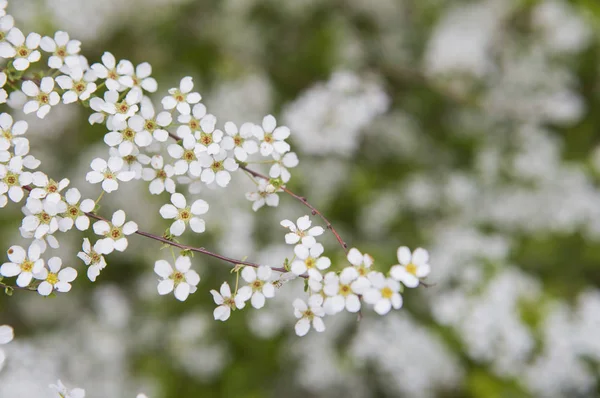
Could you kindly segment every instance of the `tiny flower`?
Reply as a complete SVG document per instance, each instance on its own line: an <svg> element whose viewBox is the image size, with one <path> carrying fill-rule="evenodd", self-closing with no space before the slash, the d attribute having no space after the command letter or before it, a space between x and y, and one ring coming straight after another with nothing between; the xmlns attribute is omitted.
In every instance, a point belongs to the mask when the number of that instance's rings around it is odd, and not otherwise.
<svg viewBox="0 0 600 398"><path fill-rule="evenodd" d="M26 204L23 210L26 215L22 222L22 227L24 231L33 232L36 239L40 239L47 234L53 234L58 228L58 214L66 211L66 204L61 201L56 202L46 199L42 200L31 197L28 197Z"/></svg>
<svg viewBox="0 0 600 398"><path fill-rule="evenodd" d="M120 91L121 87L123 86L119 83L120 75L116 69L116 60L114 56L109 52L105 52L101 59L103 64L97 63L91 65L91 69L95 72L96 76L101 79L105 79L105 85L109 91Z"/></svg>
<svg viewBox="0 0 600 398"><path fill-rule="evenodd" d="M140 152L139 148L135 145L132 152L128 155L124 156L120 155L117 148L109 148L109 156L112 157L121 158L123 161L123 167L120 172L133 172L134 174L133 179L139 180L142 176L142 170L144 166L150 163L151 158L148 156Z"/></svg>
<svg viewBox="0 0 600 398"><path fill-rule="evenodd" d="M345 309L350 312L354 313L359 311L361 307L360 299L355 291L364 291L365 286L360 286L360 280L357 280L359 274L354 267L346 267L338 276L335 272L330 272L325 275L323 291L327 296L324 303L325 312L331 315L338 313Z"/></svg>
<svg viewBox="0 0 600 398"><path fill-rule="evenodd" d="M246 199L253 202L252 209L256 211L265 205L272 207L277 207L279 203L279 198L276 193L276 188L265 179L260 179L258 183L256 192L252 192L246 193Z"/></svg>
<svg viewBox="0 0 600 398"><path fill-rule="evenodd" d="M172 88L168 90L170 95L164 97L161 102L165 110L170 110L176 108L179 113L184 114L189 114L191 110L190 104L197 104L201 99L200 93L190 91L193 89L193 82L192 77L184 77L180 82L179 88Z"/></svg>
<svg viewBox="0 0 600 398"><path fill-rule="evenodd" d="M363 254L355 248L351 248L348 253L347 256L348 261L355 267L359 275L359 278L366 278L367 274L371 271L371 267L374 261L372 257L368 254Z"/></svg>
<svg viewBox="0 0 600 398"><path fill-rule="evenodd" d="M295 246L294 251L297 258L291 265L291 271L297 275L301 275L308 271L309 276L319 279L320 275L319 270L324 270L330 267L331 263L330 259L327 257L320 257L324 250L323 246L319 242L309 248L301 244Z"/></svg>
<svg viewBox="0 0 600 398"><path fill-rule="evenodd" d="M408 247L402 245L397 251L398 265L394 265L390 270L390 275L396 280L404 284L406 287L413 288L419 286L419 279L426 277L430 272L430 265L428 264L429 256L428 252L424 249L418 247L412 254Z"/></svg>
<svg viewBox="0 0 600 398"><path fill-rule="evenodd" d="M177 129L177 134L181 139L188 135L195 135L195 133L201 131L201 120L205 117L206 113L206 108L204 104L198 103L192 107L191 114L182 114L178 116L177 120L181 125Z"/></svg>
<svg viewBox="0 0 600 398"><path fill-rule="evenodd" d="M101 270L105 268L107 264L103 256L98 252L97 248L97 244L92 247L90 242L88 238L84 238L82 247L83 251L79 252L77 256L89 267L87 273L88 278L94 283Z"/></svg>
<svg viewBox="0 0 600 398"><path fill-rule="evenodd" d="M129 126L138 133L150 134L155 139L160 142L166 142L169 137L169 133L166 129L172 122L172 115L168 112L164 111L155 116L155 111L151 101L145 98L141 101L141 115L137 114L132 116L129 120Z"/></svg>
<svg viewBox="0 0 600 398"><path fill-rule="evenodd" d="M33 243L28 248L27 252L20 246L15 245L10 247L7 252L10 262L4 263L0 268L0 274L5 277L13 277L18 275L16 283L21 287L27 287L30 283L33 277L33 274L40 272L44 265L44 260L40 258L41 250L37 244Z"/></svg>
<svg viewBox="0 0 600 398"><path fill-rule="evenodd" d="M134 221L129 221L125 223L126 215L123 210L118 210L113 214L111 223L104 220L100 220L94 223L93 226L94 232L98 235L106 237L98 241L96 244L98 252L102 254L110 254L114 250L122 252L126 250L128 243L126 236L130 235L138 231L138 226Z"/></svg>
<svg viewBox="0 0 600 398"><path fill-rule="evenodd" d="M75 388L69 391L59 379L56 385L52 384L51 383L49 387L58 394L58 398L85 398L85 390L79 388Z"/></svg>
<svg viewBox="0 0 600 398"><path fill-rule="evenodd" d="M199 199L193 202L192 206L186 206L186 199L182 194L178 193L171 194L171 202L174 204L165 204L160 209L161 216L166 219L175 219L170 228L170 233L175 236L179 236L185 231L186 225L189 223L192 230L197 233L202 233L205 229L205 224L204 220L196 216L204 214L208 211L209 207L208 203L206 201Z"/></svg>
<svg viewBox="0 0 600 398"><path fill-rule="evenodd" d="M189 174L195 177L199 177L202 171L202 167L199 162L197 156L199 152L199 146L193 136L187 136L183 138L182 145L176 144L172 144L167 147L168 153L173 159L177 159L174 165L175 173L177 175L185 175L189 170Z"/></svg>
<svg viewBox="0 0 600 398"><path fill-rule="evenodd" d="M32 181L36 188L33 188L30 193L30 197L38 199L48 198L50 201L57 202L61 200L61 196L60 192L69 185L70 181L65 178L58 182L48 178L46 174L42 172L34 172L32 175L33 181Z"/></svg>
<svg viewBox="0 0 600 398"><path fill-rule="evenodd" d="M214 181L221 187L226 187L229 183L231 179L230 172L237 170L239 166L233 158L227 156L227 151L221 150L220 152L214 155L210 155L206 152L203 152L198 155L198 159L199 163L203 169L200 176L203 183L210 184Z"/></svg>
<svg viewBox="0 0 600 398"><path fill-rule="evenodd" d="M164 165L163 157L159 155L156 155L151 158L150 164L153 168L144 168L142 171L142 178L146 181L150 181L149 188L150 193L157 195L165 191L165 190L170 193L174 193L176 184L172 178L175 173L173 166L169 165Z"/></svg>
<svg viewBox="0 0 600 398"><path fill-rule="evenodd" d="M287 244L296 244L301 241L302 245L309 247L313 246L316 242L314 237L322 235L324 231L323 227L318 226L310 228L312 223L308 215L306 215L297 219L297 226L291 221L286 219L281 221L280 225L290 230L292 232L285 234L285 240Z"/></svg>
<svg viewBox="0 0 600 398"><path fill-rule="evenodd" d="M220 292L213 290L210 291L216 304L218 305L213 312L214 319L217 320L226 321L230 316L232 309L241 309L245 307L245 301L241 295L237 295L232 296L231 290L227 282L224 282L220 288Z"/></svg>
<svg viewBox="0 0 600 398"><path fill-rule="evenodd" d="M369 272L368 277L371 284L371 287L365 290L363 296L364 301L370 304L374 305L374 310L380 315L386 315L392 308L397 309L401 308L403 303L402 296L399 294L400 286L399 282L391 278L386 278L381 272Z"/></svg>
<svg viewBox="0 0 600 398"><path fill-rule="evenodd" d="M26 138L21 136L25 134L28 128L28 125L26 121L18 121L13 123L13 119L11 115L7 113L2 113L0 116L0 148L8 150L11 146L15 146L14 153L17 156L25 156L29 151L29 142Z"/></svg>
<svg viewBox="0 0 600 398"><path fill-rule="evenodd" d="M270 298L274 297L275 291L273 284L269 282L272 272L271 268L267 266L261 266L256 270L249 266L247 266L242 269L242 277L249 285L240 288L238 294L246 300L250 298L252 306L257 309L259 309L263 307L265 303L265 298Z"/></svg>
<svg viewBox="0 0 600 398"><path fill-rule="evenodd" d="M295 331L298 336L303 336L307 334L311 326L318 332L322 332L326 329L322 317L326 314L322 308L323 298L321 295L311 295L308 300L308 305L302 299L295 299L293 303L295 317L299 319L295 325Z"/></svg>
<svg viewBox="0 0 600 398"><path fill-rule="evenodd" d="M215 130L216 121L216 117L210 114L209 114L200 119L200 131L196 131L194 135L198 142L200 151L205 152L210 155L217 155L221 150L220 143L223 137L223 132L220 130Z"/></svg>
<svg viewBox="0 0 600 398"><path fill-rule="evenodd" d="M100 110L108 114L113 115L116 122L121 123L133 116L138 112L139 108L138 104L141 100L141 94L137 91L129 91L123 100L120 100L119 92L115 91L107 91L104 96L104 101L100 100L98 103ZM96 100L100 98L94 97L93 100ZM91 101L89 106L92 106Z"/></svg>
<svg viewBox="0 0 600 398"><path fill-rule="evenodd" d="M136 146L141 148L149 146L153 141L152 134L145 130L137 130L132 127L130 118L129 122L111 123L111 127L116 130L108 133L104 136L104 140L107 145L118 148L118 152L121 157L128 156L135 150Z"/></svg>
<svg viewBox="0 0 600 398"><path fill-rule="evenodd" d="M57 105L60 101L60 96L54 89L55 83L53 77L45 77L41 79L39 88L33 81L28 80L23 83L21 89L27 96L35 98L25 103L22 111L26 114L34 112L41 119L45 118L52 106Z"/></svg>
<svg viewBox="0 0 600 398"><path fill-rule="evenodd" d="M274 152L272 155L276 162L271 167L269 172L269 176L273 178L277 178L281 177L282 182L288 182L291 177L290 171L289 173L288 168L292 168L296 167L299 163L297 155L293 152L289 152L283 155L283 156L278 153Z"/></svg>
<svg viewBox="0 0 600 398"><path fill-rule="evenodd" d="M233 150L235 158L243 162L247 160L249 154L253 154L258 152L258 143L253 139L254 125L251 123L243 123L239 130L233 122L226 122L224 127L226 135L221 142L221 147L227 150Z"/></svg>
<svg viewBox="0 0 600 398"><path fill-rule="evenodd" d="M271 115L263 117L262 127L257 125L254 126L254 135L260 142L260 152L262 156L270 156L274 151L280 154L282 154L290 150L290 146L284 140L290 136L290 129L284 126L276 127L276 119Z"/></svg>
<svg viewBox="0 0 600 398"><path fill-rule="evenodd" d="M75 188L71 188L65 192L66 210L61 214L61 218L58 223L59 230L65 232L71 229L75 225L78 230L83 231L87 230L89 227L90 221L86 213L92 212L95 206L95 202L91 199L85 199L79 204L81 197L79 190Z"/></svg>
<svg viewBox="0 0 600 398"><path fill-rule="evenodd" d="M155 79L150 76L152 72L152 67L148 62L140 63L135 69L132 63L127 60L121 60L117 66L117 72L121 75L119 78L119 83L128 88L142 89L153 94L157 89L157 83Z"/></svg>
<svg viewBox="0 0 600 398"><path fill-rule="evenodd" d="M181 301L185 301L190 293L196 292L196 287L200 280L200 276L193 270L191 270L191 261L189 257L185 256L179 256L175 262L175 270L170 263L164 260L159 260L155 262L154 272L164 279L159 282L157 290L160 295L166 295L175 289L175 297Z"/></svg>
<svg viewBox="0 0 600 398"><path fill-rule="evenodd" d="M68 267L61 269L62 265L62 260L58 257L52 257L47 261L48 269L44 268L38 273L34 275L35 279L42 280L37 289L37 290L40 295L47 296L51 294L54 289L60 292L68 292L71 288L71 282L76 278L77 272L74 268Z"/></svg>
<svg viewBox="0 0 600 398"><path fill-rule="evenodd" d="M13 65L16 70L21 71L28 69L31 63L39 61L41 54L37 49L41 41L41 37L39 34L32 32L26 38L18 28L12 28L8 33L6 39L15 47L11 49L10 47L4 46L0 49L0 56L4 58L14 58Z"/></svg>
<svg viewBox="0 0 600 398"><path fill-rule="evenodd" d="M8 197L14 202L18 202L23 198L24 194L22 187L31 183L32 181L32 174L29 172L24 172L22 171L24 160L20 157L12 157L7 165L0 164L0 207L5 207L7 200L4 194L8 193Z"/></svg>
<svg viewBox="0 0 600 398"><path fill-rule="evenodd" d="M110 157L107 163L104 159L98 158L94 159L91 163L91 167L93 171L88 172L86 176L86 180L91 183L94 184L101 182L103 190L109 193L118 189L119 185L117 180L126 182L132 180L135 176L135 172L122 170L124 165L123 159L118 157Z"/></svg>
<svg viewBox="0 0 600 398"><path fill-rule="evenodd" d="M66 90L62 97L64 104L75 103L78 99L84 101L90 98L91 94L97 90L97 85L93 82L97 79L93 71L89 70L84 73L83 69L76 67L70 69L69 75L63 75L56 77L56 81L63 90Z"/></svg>
<svg viewBox="0 0 600 398"><path fill-rule="evenodd" d="M71 40L67 32L57 31L54 36L54 39L47 36L43 37L40 42L40 46L45 52L53 54L49 57L48 64L49 67L55 69L60 69L64 64L67 57L77 58L77 54L80 52L81 42L77 40Z"/></svg>

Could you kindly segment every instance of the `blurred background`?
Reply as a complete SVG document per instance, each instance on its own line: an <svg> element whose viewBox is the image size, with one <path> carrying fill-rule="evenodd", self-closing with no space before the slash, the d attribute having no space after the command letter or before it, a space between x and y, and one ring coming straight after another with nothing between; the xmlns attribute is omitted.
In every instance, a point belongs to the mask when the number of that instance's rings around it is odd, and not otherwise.
<svg viewBox="0 0 600 398"><path fill-rule="evenodd" d="M326 318L327 332L296 338L291 301L302 291L302 283L285 285L261 312L248 308L224 323L211 320L214 304L208 291L233 278L227 265L196 255L192 264L202 277L198 291L184 303L157 295L153 261L170 256L156 243L134 236L126 253L107 256L108 266L93 285L85 276L85 268L76 256L83 238L74 232L60 236L62 260L80 271L70 294L46 299L28 291L0 297L0 324L12 324L17 338L3 349L8 357L0 374L0 397L36 398L53 396L47 386L60 377L67 385L85 388L89 397L132 397L143 390L150 398L225 397L599 397L600 331L600 85L600 3L596 0L331 0L101 0L13 0L8 9L22 29L50 35L61 29L83 42L83 52L93 64L105 50L135 63L150 62L159 85L156 101L183 76L192 76L206 106L220 121L258 122L269 112L292 129L291 145L301 160L288 185L328 215L347 243L373 255L381 271L396 263L397 246L424 247L431 251L431 287L405 291L403 309L380 318L367 313L359 324L353 315ZM239 172L227 189L204 189L198 196L210 202L205 235L184 234L182 242L276 266L288 255L279 221L308 214L300 204L282 194L279 208L263 208L254 213L244 195L253 184ZM56 179L66 177L88 197L96 198L100 189L83 180L93 157L107 157L103 126L89 126L85 108L58 106L42 121L29 118L32 153L42 161L42 169ZM144 182L126 184L103 200L102 215L121 207L143 230L161 233L168 226L157 213L169 196L151 197ZM19 241L20 205L12 204L0 212L2 251ZM323 244L335 267L344 265L344 254L328 233Z"/></svg>

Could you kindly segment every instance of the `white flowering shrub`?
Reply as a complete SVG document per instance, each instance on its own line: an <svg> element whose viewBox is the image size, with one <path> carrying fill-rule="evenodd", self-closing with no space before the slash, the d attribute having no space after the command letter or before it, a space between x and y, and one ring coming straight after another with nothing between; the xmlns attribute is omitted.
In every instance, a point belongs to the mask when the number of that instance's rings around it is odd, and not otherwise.
<svg viewBox="0 0 600 398"><path fill-rule="evenodd" d="M599 390L600 260L599 116L600 46L598 5L592 0L471 1L157 0L0 0L0 346L0 397L253 397L594 397Z"/></svg>
<svg viewBox="0 0 600 398"><path fill-rule="evenodd" d="M0 22L6 29L1 39L0 56L6 61L1 73L2 101L11 108L0 114L3 123L0 168L0 191L3 207L24 203L20 234L28 243L8 246L6 260L0 267L0 285L9 297L16 290L30 290L43 296L68 294L84 275L97 284L114 257L130 249L130 239L146 239L145 248L161 257L161 247L172 253L172 261L161 259L148 263L148 271L157 274L157 295L173 294L180 302L199 292L212 293L216 307L212 313L215 320L226 321L237 311L263 308L295 279L304 280L304 291L295 298L288 311L296 317L295 334L305 336L311 328L318 332L326 331L326 319L345 311L356 314L371 310L382 316L402 307L404 287L415 288L430 273L428 252L420 247L413 254L405 245L398 249L398 265L375 262L373 257L348 246L328 218L304 197L287 187L300 160L288 142L293 132L270 115L264 116L261 123L244 122L239 128L231 120L221 124L204 104L191 76L182 77L177 86L160 94L149 63L144 62L135 67L131 61L117 58L106 50L100 60L89 60L81 53L82 43L60 30L51 37L32 32L26 35L7 13ZM224 196L234 174L244 174L256 187L256 192L247 192L248 210L258 211L262 206L277 207L282 194L304 205L310 212L294 221L281 220L281 237L289 246L288 254L267 264L229 257L211 250L185 243L191 234L204 234L212 226L202 218L212 209L201 193L206 189L221 190ZM19 110L45 120L60 103L85 109L90 125L102 125L105 156L90 158L85 180L95 188L97 199L88 198L64 176L54 179L44 172L44 164L35 157L34 144L27 135L28 123L18 119ZM102 202L108 195L128 201L123 186L142 180L151 194L159 196L164 204L143 217L159 217L171 223L164 232L144 231L122 208L107 214ZM198 260L203 256L214 257L231 268L231 279L221 283L219 292L201 283L202 267ZM73 231L86 233L78 257L83 261L78 263L62 249L63 237ZM326 231L334 236L346 259L333 262L320 241ZM83 398L86 392L79 388L69 389L60 381L49 386L62 397ZM4 325L3 344L12 338L12 329ZM154 103L153 95L158 95L162 98Z"/></svg>

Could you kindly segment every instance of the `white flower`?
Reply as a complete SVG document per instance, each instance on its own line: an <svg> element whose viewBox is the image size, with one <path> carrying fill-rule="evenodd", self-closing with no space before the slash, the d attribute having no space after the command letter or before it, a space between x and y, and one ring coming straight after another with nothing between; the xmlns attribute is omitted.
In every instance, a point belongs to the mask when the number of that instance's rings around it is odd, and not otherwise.
<svg viewBox="0 0 600 398"><path fill-rule="evenodd" d="M40 42L40 46L44 51L53 54L49 57L48 66L53 69L60 69L63 65L67 57L77 58L78 53L80 52L81 42L77 40L71 40L67 32L57 31L54 36L54 39L47 36L43 37Z"/></svg>
<svg viewBox="0 0 600 398"><path fill-rule="evenodd" d="M272 207L277 207L279 203L279 198L277 194L274 186L264 179L260 179L258 183L256 192L250 192L245 195L247 199L253 202L252 209L256 211L265 205Z"/></svg>
<svg viewBox="0 0 600 398"><path fill-rule="evenodd" d="M55 83L53 77L45 77L41 79L39 88L33 81L28 80L23 83L21 89L27 96L35 98L25 103L22 111L27 114L35 112L38 117L42 119L47 115L53 105L54 106L60 102L60 96L54 89Z"/></svg>
<svg viewBox="0 0 600 398"><path fill-rule="evenodd" d="M419 279L426 277L430 272L430 265L428 264L429 256L428 252L424 249L418 248L411 254L409 247L403 246L398 248L397 253L399 264L393 266L390 270L391 277L407 286L405 287L413 288L419 286Z"/></svg>
<svg viewBox="0 0 600 398"><path fill-rule="evenodd" d="M37 290L40 295L47 296L51 294L54 289L60 292L68 292L71 288L71 282L76 278L77 272L74 268L68 267L61 269L62 265L62 260L58 257L52 257L47 261L48 269L44 268L38 273L34 275L35 279L42 280L37 289Z"/></svg>
<svg viewBox="0 0 600 398"><path fill-rule="evenodd" d="M129 88L142 89L148 92L154 93L157 89L157 83L155 79L151 77L152 69L151 65L147 62L139 64L135 69L132 63L127 60L121 60L117 66L117 72L120 74L119 81L122 85Z"/></svg>
<svg viewBox="0 0 600 398"><path fill-rule="evenodd" d="M181 125L177 129L177 134L181 139L188 135L193 135L201 130L201 119L203 119L206 114L206 108L204 104L198 103L192 107L191 114L182 114L178 116L177 120Z"/></svg>
<svg viewBox="0 0 600 398"><path fill-rule="evenodd" d="M39 34L32 32L26 38L18 28L11 28L6 37L6 40L11 43L14 47L7 45L0 46L0 57L5 58L13 58L14 56L13 66L16 70L21 71L28 69L31 63L39 61L41 54L37 49L41 41L41 37Z"/></svg>
<svg viewBox="0 0 600 398"><path fill-rule="evenodd" d="M97 244L92 247L88 238L84 238L82 247L83 251L79 252L77 256L89 267L87 273L88 278L94 283L101 270L105 268L107 264L104 258L97 250Z"/></svg>
<svg viewBox="0 0 600 398"><path fill-rule="evenodd" d="M241 309L245 307L245 301L243 297L238 294L232 296L231 290L227 282L224 282L220 288L220 292L213 290L210 291L216 304L218 305L213 312L214 319L217 320L226 321L230 316L232 309Z"/></svg>
<svg viewBox="0 0 600 398"><path fill-rule="evenodd" d="M290 150L290 146L284 140L290 136L290 129L284 126L276 127L276 119L271 115L263 117L262 127L257 125L254 126L254 134L260 142L260 153L264 156L270 156L274 151L280 154L282 154Z"/></svg>
<svg viewBox="0 0 600 398"><path fill-rule="evenodd" d="M91 99L98 104L91 108L95 110L95 107L99 107L100 110L108 114L113 115L116 122L120 124L137 113L139 109L138 103L141 101L141 94L137 91L129 91L123 100L119 100L120 96L118 91L107 91L104 96L104 100L102 102L97 96ZM90 102L90 106L92 106L92 102Z"/></svg>
<svg viewBox="0 0 600 398"><path fill-rule="evenodd" d="M30 283L33 277L33 274L40 272L44 265L44 260L40 258L41 250L38 244L32 243L26 252L21 246L15 245L10 247L7 252L10 262L4 263L0 268L0 274L5 277L13 277L18 275L16 282L19 287L27 287Z"/></svg>
<svg viewBox="0 0 600 398"><path fill-rule="evenodd" d="M233 150L235 158L241 161L247 161L248 155L258 152L258 143L253 139L254 135L254 124L250 123L243 123L239 130L233 122L226 122L224 126L226 135L222 140L221 147L227 150Z"/></svg>
<svg viewBox="0 0 600 398"><path fill-rule="evenodd" d="M226 187L229 183L231 179L230 172L237 170L239 166L233 158L227 156L227 151L221 150L220 152L214 155L210 155L206 152L203 152L198 155L198 161L203 169L200 176L203 183L210 184L214 181L221 187Z"/></svg>
<svg viewBox="0 0 600 398"><path fill-rule="evenodd" d="M169 134L166 128L172 124L172 117L170 113L165 111L161 112L155 117L155 111L151 101L144 96L141 103L141 109L140 111L141 115L137 114L132 116L129 120L129 126L139 133L144 133L149 134L155 138L158 142L165 142L169 139Z"/></svg>
<svg viewBox="0 0 600 398"><path fill-rule="evenodd" d="M115 123L111 123L111 127L117 131L112 131L104 135L104 142L111 147L118 147L118 152L121 157L129 156L134 151L136 147L146 147L150 145L153 139L151 133L143 129L139 130L134 129L131 124L131 118L128 122Z"/></svg>
<svg viewBox="0 0 600 398"><path fill-rule="evenodd" d="M355 267L359 275L359 278L366 278L367 274L371 271L370 269L374 261L370 255L365 253L364 256L357 248L351 248L348 253L347 256L348 261Z"/></svg>
<svg viewBox="0 0 600 398"><path fill-rule="evenodd" d="M361 307L361 303L357 291L363 291L370 284L360 286L362 280L357 280L359 274L354 267L346 267L338 276L335 272L330 272L325 275L324 280L323 292L328 296L325 300L324 305L324 309L327 314L333 315L345 309L350 312L354 313L359 311Z"/></svg>
<svg viewBox="0 0 600 398"><path fill-rule="evenodd" d="M109 148L109 156L112 157L121 158L123 161L123 167L120 172L133 172L134 174L133 179L140 179L142 176L142 172L143 166L149 164L151 159L148 155L142 154L137 146L134 146L131 154L125 156L121 156L117 148Z"/></svg>
<svg viewBox="0 0 600 398"><path fill-rule="evenodd" d="M93 71L89 70L85 72L79 67L75 67L70 69L69 75L63 75L56 77L56 81L63 90L66 90L62 97L64 104L75 103L78 99L84 101L90 98L91 94L97 90L97 86L95 82L96 77Z"/></svg>
<svg viewBox="0 0 600 398"><path fill-rule="evenodd" d="M104 220L99 220L93 224L93 229L96 234L105 237L105 238L98 241L95 246L99 253L104 254L109 254L114 250L122 252L126 250L128 243L126 236L130 235L138 231L138 226L134 221L129 221L125 223L126 215L123 210L118 210L113 214L111 224Z"/></svg>
<svg viewBox="0 0 600 398"><path fill-rule="evenodd" d="M256 270L249 266L247 266L242 269L242 278L249 284L239 289L238 293L242 298L245 301L250 298L252 306L257 309L259 309L263 307L265 303L265 298L270 298L274 297L275 291L273 284L269 282L272 272L271 268L267 266L261 266Z"/></svg>
<svg viewBox="0 0 600 398"><path fill-rule="evenodd" d="M291 221L286 219L280 222L281 226L287 228L292 232L285 234L285 240L287 244L296 244L301 241L304 246L309 247L313 246L316 242L314 237L322 235L324 231L323 227L318 226L310 228L312 223L308 215L306 215L297 219L297 224L295 224Z"/></svg>
<svg viewBox="0 0 600 398"><path fill-rule="evenodd" d="M322 332L326 329L322 317L326 314L322 308L323 298L321 295L311 295L308 300L308 306L302 299L295 299L293 303L295 317L299 319L295 325L295 331L298 336L303 336L307 334L311 326L318 332Z"/></svg>
<svg viewBox="0 0 600 398"><path fill-rule="evenodd" d="M199 162L197 156L199 152L199 146L193 136L185 136L183 139L182 145L176 144L172 144L167 147L168 152L171 157L178 160L174 163L175 175L181 175L186 174L189 170L189 174L195 177L199 177L202 171L202 167Z"/></svg>
<svg viewBox="0 0 600 398"><path fill-rule="evenodd" d="M79 388L75 388L69 391L59 379L56 385L52 384L48 386L58 394L58 398L85 398L85 390Z"/></svg>
<svg viewBox="0 0 600 398"><path fill-rule="evenodd" d="M399 294L400 286L399 282L391 278L386 278L381 272L369 272L368 278L372 286L364 291L363 296L364 301L370 304L374 305L374 309L378 314L383 315L387 314L392 308L397 309L401 308L403 303L402 296Z"/></svg>
<svg viewBox="0 0 600 398"><path fill-rule="evenodd" d="M66 204L62 201L55 202L47 199L42 200L31 197L28 197L26 204L23 210L26 215L22 222L22 227L24 231L33 232L36 239L40 239L47 234L53 234L58 228L59 213L63 213L67 209Z"/></svg>
<svg viewBox="0 0 600 398"><path fill-rule="evenodd" d="M107 163L104 159L98 158L94 159L91 163L91 167L93 171L88 172L85 179L92 184L102 182L102 189L108 193L112 192L118 189L119 185L117 180L126 182L132 180L135 176L136 173L132 171L126 171L122 170L124 165L123 159L118 157L110 157Z"/></svg>
<svg viewBox="0 0 600 398"><path fill-rule="evenodd" d="M11 115L7 113L2 113L0 116L0 150L7 150L14 145L14 156L25 156L29 151L29 142L26 138L21 136L25 134L28 128L28 125L26 121L18 121L13 124L13 119Z"/></svg>
<svg viewBox="0 0 600 398"><path fill-rule="evenodd" d="M200 280L200 276L193 270L191 270L191 261L189 257L185 256L179 256L175 262L175 270L170 263L164 260L159 260L155 262L154 272L164 279L159 282L157 290L160 295L164 295L169 293L174 290L175 297L181 301L185 301L190 293L196 292L196 287Z"/></svg>
<svg viewBox="0 0 600 398"><path fill-rule="evenodd" d="M164 165L163 157L159 155L156 155L151 158L150 164L153 168L144 168L142 171L142 178L146 181L150 181L149 188L150 193L157 195L165 191L165 190L170 193L174 193L176 185L172 178L175 173L173 166L169 165Z"/></svg>
<svg viewBox="0 0 600 398"><path fill-rule="evenodd" d="M57 202L61 200L61 196L60 192L69 185L70 181L65 178L58 182L48 178L46 174L40 171L32 173L32 181L36 188L33 188L30 193L30 197L38 199L48 198L50 201Z"/></svg>
<svg viewBox="0 0 600 398"><path fill-rule="evenodd" d="M23 198L24 194L22 187L31 183L32 181L32 174L29 172L22 172L24 159L20 157L12 157L7 165L0 164L0 207L5 207L7 200L4 194L8 193L8 197L14 202L18 202Z"/></svg>
<svg viewBox="0 0 600 398"><path fill-rule="evenodd" d="M221 150L220 143L223 137L223 132L220 130L215 130L216 118L214 115L209 114L200 119L200 130L195 132L194 136L198 141L199 146L201 152L205 152L211 155L218 154Z"/></svg>
<svg viewBox="0 0 600 398"><path fill-rule="evenodd" d="M295 246L294 251L298 260L293 261L291 265L291 271L297 275L301 275L308 271L309 276L319 279L321 273L317 270L324 270L330 267L331 263L330 259L327 257L320 257L324 250L323 246L319 242L309 248L301 244Z"/></svg>
<svg viewBox="0 0 600 398"><path fill-rule="evenodd" d="M192 230L197 233L201 233L205 231L205 221L197 216L204 214L208 211L209 207L208 203L201 199L195 200L191 206L186 206L186 199L182 194L178 193L171 194L171 202L174 204L165 204L160 209L161 216L166 219L175 219L170 228L170 233L175 236L180 236L185 230L187 222L189 223Z"/></svg>
<svg viewBox="0 0 600 398"><path fill-rule="evenodd" d="M116 69L116 61L114 56L109 52L105 52L101 59L103 64L97 63L91 65L92 70L93 70L98 78L102 79L106 79L105 84L109 91L117 91L121 90L122 85L119 83L120 75Z"/></svg>
<svg viewBox="0 0 600 398"><path fill-rule="evenodd" d="M192 77L185 77L181 79L179 88L172 88L168 90L170 95L164 97L161 102L165 110L170 110L176 108L179 113L184 114L189 114L191 110L190 104L197 104L201 99L200 93L190 91L193 89L193 82Z"/></svg>
<svg viewBox="0 0 600 398"><path fill-rule="evenodd" d="M273 178L281 177L283 182L288 182L291 177L290 171L289 173L288 168L293 168L297 166L299 162L297 155L293 152L289 152L283 155L283 156L278 153L274 152L272 154L273 158L276 162L271 167L269 171L269 176Z"/></svg>
<svg viewBox="0 0 600 398"><path fill-rule="evenodd" d="M71 229L75 225L78 230L83 231L87 230L89 227L90 221L86 213L92 212L95 206L95 202L91 199L85 199L78 204L81 198L79 190L75 188L71 188L65 192L66 210L61 214L61 218L58 223L59 230L65 232Z"/></svg>

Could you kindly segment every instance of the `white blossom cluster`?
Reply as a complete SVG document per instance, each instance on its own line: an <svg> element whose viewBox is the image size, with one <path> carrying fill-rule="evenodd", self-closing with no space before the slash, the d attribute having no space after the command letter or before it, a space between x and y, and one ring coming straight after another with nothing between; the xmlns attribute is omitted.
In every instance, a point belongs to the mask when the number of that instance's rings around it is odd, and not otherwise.
<svg viewBox="0 0 600 398"><path fill-rule="evenodd" d="M182 78L177 86L169 89L157 105L148 97L159 89L148 62L137 65L106 52L96 64L80 55L81 43L62 30L46 38L36 33L23 34L10 15L0 17L0 23L6 34L0 40L0 56L8 62L0 76L0 100L44 120L56 105L78 103L92 111L87 121L105 128L106 157L92 158L85 180L101 187L97 200L86 198L65 179L55 180L37 169L41 163L29 153L29 140L23 136L29 127L25 121L14 121L9 113L0 114L0 204L3 208L8 201L21 202L26 196L20 233L31 242L26 246L12 245L8 251L8 260L0 268L1 277L15 278L16 288L35 290L42 296L69 292L78 273L75 268L63 265L62 258L48 254L60 246L59 235L75 228L80 231L92 230L98 239L85 238L78 256L87 265L87 277L94 282L107 264L106 257L114 252L125 252L129 246L128 237L136 233L182 249L178 257L172 250L173 261L155 260L154 271L159 278L157 290L160 295L173 294L177 300L184 301L197 290L201 277L192 267L191 251L207 251L190 249L176 241L187 231L202 233L207 229L203 217L210 209L206 200L190 196L202 193L204 186L226 188L234 171L242 168L256 186L256 191L245 194L255 212L264 205L275 207L279 205L279 195L291 178L290 170L298 165L298 158L287 141L291 133L288 127L279 125L272 115L265 116L260 124L225 122L220 130L215 116L208 111L190 76ZM348 264L335 265L324 255L325 247L316 240L326 231L323 227L313 226L308 214L293 222L285 219L280 224L288 230L284 241L293 246L293 256L278 267L231 260L236 276L235 290L225 281L219 291L211 290L215 303L214 318L225 322L233 311L244 308L247 302L260 310L282 285L295 278L305 279L307 297L293 301L293 313L297 319L295 330L298 336L305 336L311 327L320 333L326 328L322 317L343 312L358 313L366 302L379 316L402 307L402 287L414 288L430 273L428 252L420 248L412 252L405 246L398 248L398 262L385 273L375 270L373 258L353 247L347 253ZM128 220L124 210L117 209L109 220L96 213L105 194L115 194L123 184L135 180L147 181L150 194L170 197L157 213L171 224L162 237L141 231L135 221ZM377 89L367 88L374 96L373 108L353 123L356 132L373 115L384 110L388 101ZM331 84L344 92L359 84L350 76L339 76ZM62 396L82 397L83 390L68 391L59 381L53 388ZM268 164L268 176L245 168L252 164ZM363 106L350 102L345 112L356 113ZM23 104L10 98L27 97ZM187 186L189 197L181 189ZM239 287L239 276L245 284Z"/></svg>

